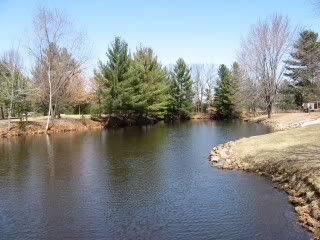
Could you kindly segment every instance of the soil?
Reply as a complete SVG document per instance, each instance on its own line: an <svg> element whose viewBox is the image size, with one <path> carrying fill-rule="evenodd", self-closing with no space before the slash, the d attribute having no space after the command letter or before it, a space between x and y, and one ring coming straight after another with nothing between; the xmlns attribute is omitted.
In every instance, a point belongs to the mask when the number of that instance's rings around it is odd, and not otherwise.
<svg viewBox="0 0 320 240"><path fill-rule="evenodd" d="M42 134L46 133L50 134L58 132L79 131L87 130L92 129L100 129L104 127L100 122L94 121L90 119L84 119L64 118L61 119L55 119L50 121L49 129L47 132L45 128L46 126L46 121L43 119L38 119L30 121L22 124L17 121L12 122L9 130L8 128L8 124L1 123L0 128L0 138L5 138L15 136L33 135L38 134Z"/></svg>

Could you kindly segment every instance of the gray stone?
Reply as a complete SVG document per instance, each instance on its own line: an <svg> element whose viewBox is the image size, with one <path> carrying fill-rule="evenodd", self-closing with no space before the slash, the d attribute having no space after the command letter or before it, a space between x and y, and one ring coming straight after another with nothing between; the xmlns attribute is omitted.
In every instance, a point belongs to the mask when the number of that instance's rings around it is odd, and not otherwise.
<svg viewBox="0 0 320 240"><path fill-rule="evenodd" d="M215 162L219 162L219 157L215 155L212 155L210 158L211 161Z"/></svg>

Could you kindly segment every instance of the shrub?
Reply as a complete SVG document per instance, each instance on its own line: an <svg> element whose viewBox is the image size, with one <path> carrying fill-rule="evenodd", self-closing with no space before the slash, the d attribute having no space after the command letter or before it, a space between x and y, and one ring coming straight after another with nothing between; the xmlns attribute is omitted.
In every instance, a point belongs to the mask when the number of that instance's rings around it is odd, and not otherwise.
<svg viewBox="0 0 320 240"><path fill-rule="evenodd" d="M101 116L101 111L99 106L97 105L91 105L90 110L91 118L100 118Z"/></svg>
<svg viewBox="0 0 320 240"><path fill-rule="evenodd" d="M18 123L18 128L21 130L25 131L26 130L27 122L22 120L21 118Z"/></svg>
<svg viewBox="0 0 320 240"><path fill-rule="evenodd" d="M277 105L281 110L293 110L297 108L297 106L294 101L294 99L290 96L286 96L282 98Z"/></svg>

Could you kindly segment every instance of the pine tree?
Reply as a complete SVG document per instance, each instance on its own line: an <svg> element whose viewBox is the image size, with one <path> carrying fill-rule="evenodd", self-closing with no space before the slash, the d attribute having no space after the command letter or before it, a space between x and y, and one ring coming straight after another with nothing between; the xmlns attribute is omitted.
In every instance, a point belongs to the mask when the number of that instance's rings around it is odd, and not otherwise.
<svg viewBox="0 0 320 240"><path fill-rule="evenodd" d="M301 32L298 40L293 45L294 49L290 56L292 58L284 62L287 64L286 69L285 75L291 78L294 89L295 101L298 106L301 106L304 101L308 98L312 98L315 93L314 91L315 89L314 82L320 69L319 68L320 61L319 54L319 49L318 34L312 31L305 31Z"/></svg>
<svg viewBox="0 0 320 240"><path fill-rule="evenodd" d="M124 102L126 97L123 91L123 86L130 77L129 74L130 61L131 61L130 55L128 52L128 46L126 42L122 40L118 37L116 37L111 45L108 49L107 53L108 60L106 64L99 61L99 71L95 73L95 77L102 87L98 90L102 97L104 107L108 113L120 113L127 110L127 106Z"/></svg>
<svg viewBox="0 0 320 240"><path fill-rule="evenodd" d="M187 66L183 59L179 58L174 67L173 71L171 75L171 84L170 89L171 99L170 108L169 110L171 115L175 116L181 119L185 119L190 118L192 112L193 106L193 98L194 94L192 88L192 83L190 70Z"/></svg>
<svg viewBox="0 0 320 240"><path fill-rule="evenodd" d="M126 94L129 104L135 113L141 114L145 114L147 116L159 117L163 117L166 113L169 97L168 92L167 79L166 72L162 69L161 65L158 61L151 48L139 47L134 55L130 70L131 74L131 79L126 86L125 89Z"/></svg>
<svg viewBox="0 0 320 240"><path fill-rule="evenodd" d="M219 79L217 83L217 87L215 89L215 93L214 106L216 109L216 117L219 119L225 119L234 118L235 116L235 96L234 89L235 85L233 81L232 80L232 75L229 69L223 64L219 67L218 71Z"/></svg>

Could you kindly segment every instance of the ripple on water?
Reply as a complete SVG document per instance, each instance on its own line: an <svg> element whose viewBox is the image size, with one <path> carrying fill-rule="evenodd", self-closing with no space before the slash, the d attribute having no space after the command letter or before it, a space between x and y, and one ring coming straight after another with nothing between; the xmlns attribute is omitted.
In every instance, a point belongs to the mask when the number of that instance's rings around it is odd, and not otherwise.
<svg viewBox="0 0 320 240"><path fill-rule="evenodd" d="M292 206L288 204L285 194L273 188L270 182L258 176L241 172L216 170L208 164L207 155L212 146L236 138L266 133L267 129L260 125L241 122L188 122L169 125L161 124L145 127L138 127L98 132L66 133L49 136L36 136L0 141L0 238L7 239L222 239L226 240L241 239L308 239L310 235L297 224Z"/></svg>

